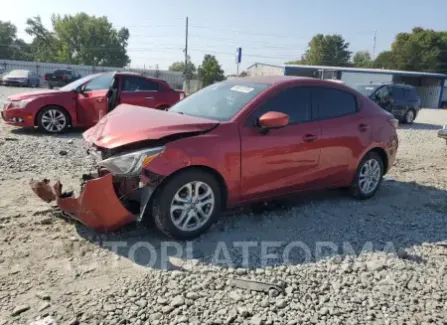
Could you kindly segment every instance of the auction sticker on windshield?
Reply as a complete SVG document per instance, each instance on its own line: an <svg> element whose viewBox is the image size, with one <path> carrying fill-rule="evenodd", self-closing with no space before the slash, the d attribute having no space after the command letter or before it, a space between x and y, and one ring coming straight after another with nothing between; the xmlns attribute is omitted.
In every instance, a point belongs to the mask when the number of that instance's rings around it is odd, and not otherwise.
<svg viewBox="0 0 447 325"><path fill-rule="evenodd" d="M242 86L236 85L231 88L231 90L244 93L249 93L254 90L254 88Z"/></svg>

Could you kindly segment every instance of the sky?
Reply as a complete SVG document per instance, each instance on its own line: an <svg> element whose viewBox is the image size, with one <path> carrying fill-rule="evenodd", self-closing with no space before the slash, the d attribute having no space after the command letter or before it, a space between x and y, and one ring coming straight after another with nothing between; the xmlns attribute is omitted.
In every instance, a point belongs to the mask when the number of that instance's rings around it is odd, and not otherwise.
<svg viewBox="0 0 447 325"><path fill-rule="evenodd" d="M240 71L257 62L280 65L287 61L300 58L312 37L317 33L330 34L341 34L350 45L350 50L354 52L361 50L373 51L374 36L376 32L376 55L382 51L389 49L396 34L400 32L409 32L416 26L438 30L447 30L447 21L444 16L447 9L447 0L379 0L369 1L347 0L281 0L275 1L255 0L182 0L159 1L147 0L21 0L0 8L0 20L13 22L18 27L18 36L26 41L32 40L25 32L25 23L27 18L40 15L45 25L51 29L50 17L53 13L62 14L73 14L85 11L88 15L106 16L116 28L127 27L130 32L128 51L131 61L130 67L167 69L172 62L184 60L185 34L185 19L189 18L189 53L194 64L199 65L205 54L214 54L221 64L226 74L236 73L236 48L242 47L242 61Z"/></svg>

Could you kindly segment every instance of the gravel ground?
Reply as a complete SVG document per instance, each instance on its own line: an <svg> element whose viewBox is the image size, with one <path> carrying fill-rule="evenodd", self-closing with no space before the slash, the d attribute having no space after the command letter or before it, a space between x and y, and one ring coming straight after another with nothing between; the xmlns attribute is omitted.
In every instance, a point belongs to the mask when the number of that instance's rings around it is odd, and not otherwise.
<svg viewBox="0 0 447 325"><path fill-rule="evenodd" d="M0 125L0 324L230 324L447 324L447 172L445 165L447 150L445 143L436 137L436 131L447 119L447 111L423 110L412 127L401 126L399 130L400 146L397 161L374 198L364 202L354 201L340 191L331 191L292 198L260 207L248 207L230 211L207 234L189 243L167 242L155 229L131 226L117 233L99 235L78 224L64 220L48 205L35 198L27 185L31 178L60 178L67 188L78 189L80 175L91 170L92 162L86 155L79 130L62 136L51 136ZM278 295L231 288L230 279L237 277L285 284L285 293ZM0 102L5 96L24 89L0 88Z"/></svg>

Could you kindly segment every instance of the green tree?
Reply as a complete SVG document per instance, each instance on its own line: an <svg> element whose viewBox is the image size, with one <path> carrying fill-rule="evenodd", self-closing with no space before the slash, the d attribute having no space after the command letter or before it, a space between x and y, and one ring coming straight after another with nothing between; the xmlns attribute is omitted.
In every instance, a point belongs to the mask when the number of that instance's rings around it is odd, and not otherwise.
<svg viewBox="0 0 447 325"><path fill-rule="evenodd" d="M443 31L435 31L431 29L425 29L418 27L414 27L411 33L399 33L392 44L391 49L393 61L397 69L419 71L434 72L447 73L447 32Z"/></svg>
<svg viewBox="0 0 447 325"><path fill-rule="evenodd" d="M189 56L188 57L188 65L187 63L188 68L186 72L186 76L189 80L193 79L197 71L197 70L196 66L192 63ZM185 62L183 61L179 61L172 63L169 68L169 71L173 71L185 73Z"/></svg>
<svg viewBox="0 0 447 325"><path fill-rule="evenodd" d="M242 71L239 75L239 77L247 77L248 75L248 73L246 71Z"/></svg>
<svg viewBox="0 0 447 325"><path fill-rule="evenodd" d="M373 64L373 68L384 69L397 69L397 67L395 63L394 64L394 59L392 51L383 51L376 57L372 64Z"/></svg>
<svg viewBox="0 0 447 325"><path fill-rule="evenodd" d="M31 46L35 60L88 65L122 67L128 65L130 61L126 50L130 34L128 28L115 29L106 17L102 17L90 16L85 13L79 13L75 15L53 15L51 20L53 30L49 31L43 25L39 16L27 20L27 33L34 37Z"/></svg>
<svg viewBox="0 0 447 325"><path fill-rule="evenodd" d="M309 43L308 48L301 59L301 64L314 65L342 66L346 66L350 65L351 52L347 49L349 48L349 43L345 41L343 37L337 34L329 35L318 34L313 37Z"/></svg>
<svg viewBox="0 0 447 325"><path fill-rule="evenodd" d="M372 66L372 62L370 53L367 51L359 51L355 53L353 57L353 64L356 68L357 67L367 68Z"/></svg>
<svg viewBox="0 0 447 325"><path fill-rule="evenodd" d="M15 25L9 22L0 21L0 58L2 59L21 60L25 60L29 58L29 46L21 39L17 38L17 29Z"/></svg>
<svg viewBox="0 0 447 325"><path fill-rule="evenodd" d="M225 79L224 72L215 56L207 54L205 55L201 65L198 69L198 77L201 82L203 87L207 86L216 82L221 81Z"/></svg>
<svg viewBox="0 0 447 325"><path fill-rule="evenodd" d="M32 18L27 19L26 24L27 26L25 30L30 36L33 36L33 40L30 45L30 48L33 60L39 62L59 62L61 61L58 55L59 47L59 43L53 33L47 30L43 24L40 15Z"/></svg>

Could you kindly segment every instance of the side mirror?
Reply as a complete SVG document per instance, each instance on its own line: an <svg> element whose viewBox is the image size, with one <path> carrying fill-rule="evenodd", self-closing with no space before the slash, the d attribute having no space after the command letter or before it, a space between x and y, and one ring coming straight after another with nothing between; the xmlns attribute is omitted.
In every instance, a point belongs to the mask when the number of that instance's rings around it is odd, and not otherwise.
<svg viewBox="0 0 447 325"><path fill-rule="evenodd" d="M84 91L84 87L82 86L78 86L80 87L76 88L76 92L80 94L85 97L88 97L88 94Z"/></svg>
<svg viewBox="0 0 447 325"><path fill-rule="evenodd" d="M258 119L257 123L260 128L264 130L275 129L281 128L287 126L289 122L289 116L286 114L279 112L274 111L270 111L265 113Z"/></svg>

